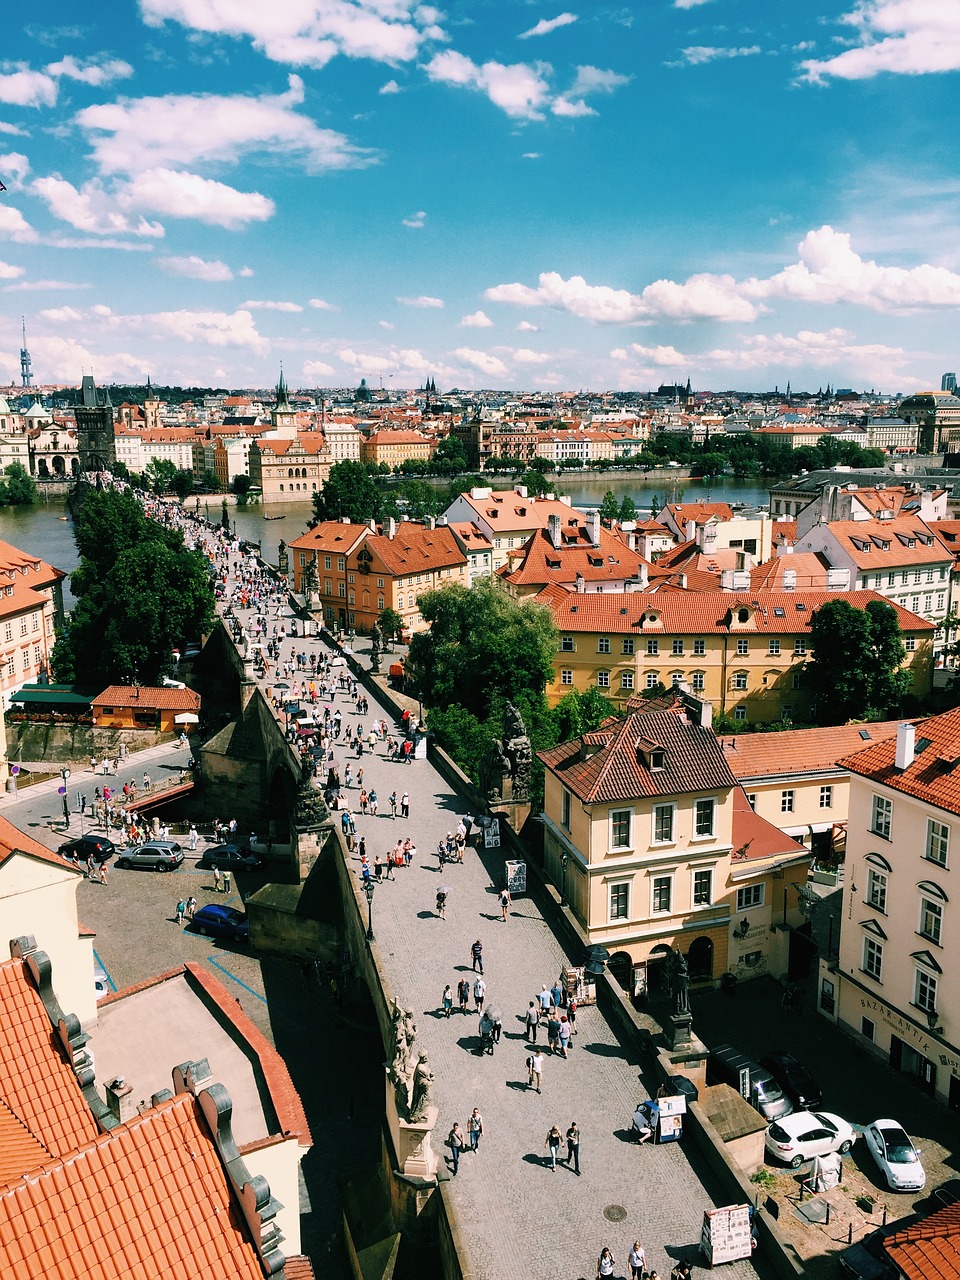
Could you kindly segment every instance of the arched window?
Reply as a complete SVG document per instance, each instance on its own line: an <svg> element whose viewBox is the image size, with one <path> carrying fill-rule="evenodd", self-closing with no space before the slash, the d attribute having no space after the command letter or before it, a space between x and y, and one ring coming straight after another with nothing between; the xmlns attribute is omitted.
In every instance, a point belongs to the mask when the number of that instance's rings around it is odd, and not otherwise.
<svg viewBox="0 0 960 1280"><path fill-rule="evenodd" d="M686 956L690 978L695 981L713 978L714 954L714 943L709 937L703 936L696 939L691 943Z"/></svg>
<svg viewBox="0 0 960 1280"><path fill-rule="evenodd" d="M294 474L293 468L289 468L288 471L288 478L293 478Z"/></svg>

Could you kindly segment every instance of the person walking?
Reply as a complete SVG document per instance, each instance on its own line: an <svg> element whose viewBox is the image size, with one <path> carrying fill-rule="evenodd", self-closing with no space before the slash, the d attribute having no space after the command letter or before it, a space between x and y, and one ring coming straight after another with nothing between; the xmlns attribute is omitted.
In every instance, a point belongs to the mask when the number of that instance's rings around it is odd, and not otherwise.
<svg viewBox="0 0 960 1280"><path fill-rule="evenodd" d="M470 1144L470 1148L474 1152L478 1151L480 1139L484 1133L483 1124L483 1120L478 1108L474 1107L471 1115L468 1119L467 1125Z"/></svg>
<svg viewBox="0 0 960 1280"><path fill-rule="evenodd" d="M444 889L438 889L436 893L436 913L439 918L445 919L445 909L447 894Z"/></svg>
<svg viewBox="0 0 960 1280"><path fill-rule="evenodd" d="M393 820L395 820L397 815L397 810L398 798L395 790L390 793L389 801L391 808L391 815Z"/></svg>
<svg viewBox="0 0 960 1280"><path fill-rule="evenodd" d="M541 991L537 998L539 1002L541 1017L548 1016L551 1006L552 998L546 986L542 984Z"/></svg>
<svg viewBox="0 0 960 1280"><path fill-rule="evenodd" d="M378 884L381 881L383 872L383 863L378 853L375 856L374 868L373 868L375 879Z"/></svg>
<svg viewBox="0 0 960 1280"><path fill-rule="evenodd" d="M547 1023L548 1049L551 1054L557 1054L559 1046L560 1022L555 1009L551 1009L549 1014Z"/></svg>
<svg viewBox="0 0 960 1280"><path fill-rule="evenodd" d="M537 1041L537 1031L539 1023L539 1009L535 1001L530 1000L525 1016L525 1024L527 1037L534 1046Z"/></svg>
<svg viewBox="0 0 960 1280"><path fill-rule="evenodd" d="M394 867L394 858L393 851L389 850L385 856L386 871L385 878L387 880L395 880Z"/></svg>
<svg viewBox="0 0 960 1280"><path fill-rule="evenodd" d="M451 1015L453 1004L453 997L451 985L447 984L444 989L441 1003L444 1017L449 1019Z"/></svg>
<svg viewBox="0 0 960 1280"><path fill-rule="evenodd" d="M507 921L509 910L511 903L511 897L508 889L504 887L499 896L499 901L501 909L503 922Z"/></svg>
<svg viewBox="0 0 960 1280"><path fill-rule="evenodd" d="M197 904L196 898L191 894L186 900L185 905L185 909L187 918L192 921Z"/></svg>
<svg viewBox="0 0 960 1280"><path fill-rule="evenodd" d="M473 823L473 816L468 815L463 818L463 823L465 835L465 843L469 844Z"/></svg>
<svg viewBox="0 0 960 1280"><path fill-rule="evenodd" d="M221 891L221 874L219 866L214 866L214 891L219 894Z"/></svg>
<svg viewBox="0 0 960 1280"><path fill-rule="evenodd" d="M476 1011L480 1014L483 1009L485 996L486 986L482 976L478 976L475 980L473 986L473 993Z"/></svg>
<svg viewBox="0 0 960 1280"><path fill-rule="evenodd" d="M528 1073L528 1089L536 1086L536 1092L540 1095L542 1086L542 1075L544 1059L542 1053L539 1048L535 1048L533 1052L527 1059Z"/></svg>
<svg viewBox="0 0 960 1280"><path fill-rule="evenodd" d="M401 819L409 819L410 805L409 794L405 791L402 795L400 801Z"/></svg>
<svg viewBox="0 0 960 1280"><path fill-rule="evenodd" d="M631 1280L643 1280L646 1273L646 1260L645 1251L640 1241L635 1241L630 1250L628 1256L628 1263L631 1268Z"/></svg>
<svg viewBox="0 0 960 1280"><path fill-rule="evenodd" d="M560 1053L563 1058L567 1058L570 1041L570 1026L565 1015L562 1015L559 1022L558 1044Z"/></svg>
<svg viewBox="0 0 960 1280"><path fill-rule="evenodd" d="M566 1160L567 1166L573 1165L576 1176L580 1176L579 1152L580 1146L580 1132L576 1121L573 1121L566 1133L567 1155Z"/></svg>
<svg viewBox="0 0 960 1280"><path fill-rule="evenodd" d="M612 1277L614 1273L614 1269L616 1261L611 1251L608 1247L603 1247L598 1258L597 1267L597 1280L602 1280L606 1277Z"/></svg>
<svg viewBox="0 0 960 1280"><path fill-rule="evenodd" d="M464 1014L468 1013L468 1003L470 995L470 981L463 977L458 983L457 992L460 1010Z"/></svg>
<svg viewBox="0 0 960 1280"><path fill-rule="evenodd" d="M186 907L185 901L181 898L177 903L175 908L176 922L178 926L182 926L184 918Z"/></svg>
<svg viewBox="0 0 960 1280"><path fill-rule="evenodd" d="M455 1121L448 1135L447 1144L451 1148L452 1166L452 1176L457 1177L460 1155L464 1148L464 1140L458 1123Z"/></svg>
<svg viewBox="0 0 960 1280"><path fill-rule="evenodd" d="M480 973L482 975L484 971L483 967L482 950L482 942L478 939L472 945L471 950L473 971Z"/></svg>
<svg viewBox="0 0 960 1280"><path fill-rule="evenodd" d="M188 843L188 847L191 852L196 851L198 843L198 833L195 825L192 824L189 830Z"/></svg>
<svg viewBox="0 0 960 1280"><path fill-rule="evenodd" d="M371 788L368 794L368 809L370 816L378 816L378 797L375 789Z"/></svg>
<svg viewBox="0 0 960 1280"><path fill-rule="evenodd" d="M561 1132L557 1126L553 1125L547 1133L544 1146L548 1150L552 1171L556 1172L557 1162L561 1140Z"/></svg>

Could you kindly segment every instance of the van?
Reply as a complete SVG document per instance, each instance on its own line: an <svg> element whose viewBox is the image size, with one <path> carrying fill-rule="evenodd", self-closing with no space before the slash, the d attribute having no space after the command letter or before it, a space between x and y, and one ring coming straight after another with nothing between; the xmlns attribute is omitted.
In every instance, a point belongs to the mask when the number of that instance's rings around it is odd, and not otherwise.
<svg viewBox="0 0 960 1280"><path fill-rule="evenodd" d="M709 1052L706 1070L706 1084L729 1084L770 1122L778 1119L793 1112L793 1105L784 1094L770 1073L731 1045L719 1045Z"/></svg>

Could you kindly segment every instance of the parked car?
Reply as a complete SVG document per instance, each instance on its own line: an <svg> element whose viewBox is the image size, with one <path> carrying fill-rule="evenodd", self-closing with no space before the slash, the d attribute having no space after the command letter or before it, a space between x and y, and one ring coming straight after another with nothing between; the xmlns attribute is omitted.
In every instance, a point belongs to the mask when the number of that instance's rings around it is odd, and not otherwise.
<svg viewBox="0 0 960 1280"><path fill-rule="evenodd" d="M858 1134L850 1124L837 1115L826 1112L799 1111L782 1117L768 1127L765 1136L765 1148L772 1156L794 1168L799 1168L804 1162L817 1156L837 1152L844 1154L850 1150Z"/></svg>
<svg viewBox="0 0 960 1280"><path fill-rule="evenodd" d="M253 851L246 845L223 844L206 849L197 864L200 869L212 869L216 867L222 870L256 870L261 868L265 861L262 855Z"/></svg>
<svg viewBox="0 0 960 1280"><path fill-rule="evenodd" d="M63 857L77 860L85 864L92 853L95 863L100 864L108 862L115 852L116 848L113 842L107 837L88 834L76 838L59 846L58 852Z"/></svg>
<svg viewBox="0 0 960 1280"><path fill-rule="evenodd" d="M918 1151L901 1125L890 1119L878 1119L864 1128L863 1134L868 1150L881 1171L890 1189L896 1191L919 1191L925 1187L925 1174Z"/></svg>
<svg viewBox="0 0 960 1280"><path fill-rule="evenodd" d="M773 1121L793 1111L793 1104L784 1094L770 1073L731 1045L717 1045L709 1054L706 1070L706 1083L710 1085L721 1083L728 1084L736 1090L769 1121Z"/></svg>
<svg viewBox="0 0 960 1280"><path fill-rule="evenodd" d="M208 904L195 911L192 919L191 926L195 932L217 938L244 943L248 941L249 928L246 913L220 904Z"/></svg>
<svg viewBox="0 0 960 1280"><path fill-rule="evenodd" d="M839 1256L840 1271L851 1280L896 1280L900 1273L890 1260L884 1249L884 1239L899 1229L903 1223L895 1223L885 1228L879 1228L842 1251Z"/></svg>
<svg viewBox="0 0 960 1280"><path fill-rule="evenodd" d="M158 840L147 842L123 851L117 858L116 866L120 869L151 869L161 872L173 870L182 865L184 858L182 847L176 842Z"/></svg>
<svg viewBox="0 0 960 1280"><path fill-rule="evenodd" d="M793 1103L796 1109L807 1110L821 1106L823 1099L822 1091L808 1070L791 1054L782 1050L777 1050L760 1058L760 1065L766 1069Z"/></svg>
<svg viewBox="0 0 960 1280"><path fill-rule="evenodd" d="M112 989L108 975L99 962L95 960L94 965L94 983L97 1002L101 1000L112 993Z"/></svg>

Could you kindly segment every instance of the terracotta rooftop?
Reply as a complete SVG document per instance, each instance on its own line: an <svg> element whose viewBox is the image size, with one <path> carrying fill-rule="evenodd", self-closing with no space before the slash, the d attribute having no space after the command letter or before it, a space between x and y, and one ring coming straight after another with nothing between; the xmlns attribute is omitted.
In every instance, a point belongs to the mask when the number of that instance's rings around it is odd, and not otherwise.
<svg viewBox="0 0 960 1280"><path fill-rule="evenodd" d="M106 689L94 699L92 704L94 708L101 706L188 711L197 711L200 706L200 696L194 690L165 687L131 686L112 685Z"/></svg>
<svg viewBox="0 0 960 1280"><path fill-rule="evenodd" d="M555 547L547 531L542 529L535 532L524 546L519 563L509 574L509 581L516 585L538 585L553 581L574 583L578 574L591 583L622 580L636 577L645 561L637 552L632 551L620 540L601 527L598 546L592 545L588 526L575 523L572 528L568 525L563 527L560 548Z"/></svg>
<svg viewBox="0 0 960 1280"><path fill-rule="evenodd" d="M17 828L5 818L0 817L0 866L9 857L18 852L65 870L83 874L74 864L44 846Z"/></svg>
<svg viewBox="0 0 960 1280"><path fill-rule="evenodd" d="M742 788L737 786L733 794L733 811L732 834L733 851L731 865L732 870L749 862L777 857L810 857L810 851L753 810Z"/></svg>
<svg viewBox="0 0 960 1280"><path fill-rule="evenodd" d="M790 571L794 577L794 589L809 589L822 590L826 588L829 563L823 553L809 552L798 552L774 557L750 570L750 590L784 591L784 574Z"/></svg>
<svg viewBox="0 0 960 1280"><path fill-rule="evenodd" d="M729 504L724 502L709 503L705 502L693 502L689 503L671 503L666 505L663 518L671 518L682 530L689 520L701 526L712 518L725 521L733 519L733 511Z"/></svg>
<svg viewBox="0 0 960 1280"><path fill-rule="evenodd" d="M291 550L311 550L346 555L368 530L368 526L361 523L345 522L329 520L320 522L295 539L291 540L288 545Z"/></svg>
<svg viewBox="0 0 960 1280"><path fill-rule="evenodd" d="M888 567L941 564L953 558L953 552L940 541L931 527L917 517L839 521L831 521L827 526L854 564L860 569L885 571Z"/></svg>
<svg viewBox="0 0 960 1280"><path fill-rule="evenodd" d="M838 761L850 753L896 736L899 720L765 733L746 733L720 739L724 755L734 775L740 780L831 771L840 772Z"/></svg>
<svg viewBox="0 0 960 1280"><path fill-rule="evenodd" d="M942 1209L885 1239L883 1247L890 1258L908 1280L958 1280L960 1276L960 1201Z"/></svg>
<svg viewBox="0 0 960 1280"><path fill-rule="evenodd" d="M386 534L369 535L366 545L394 575L406 575L412 572L433 570L467 564L466 558L448 526L440 526L430 529L418 522L402 521L397 524L393 539Z"/></svg>
<svg viewBox="0 0 960 1280"><path fill-rule="evenodd" d="M896 739L891 738L839 760L840 766L954 814L960 813L960 707L946 713L916 722L915 753L913 762L904 770L898 770L895 765Z"/></svg>

